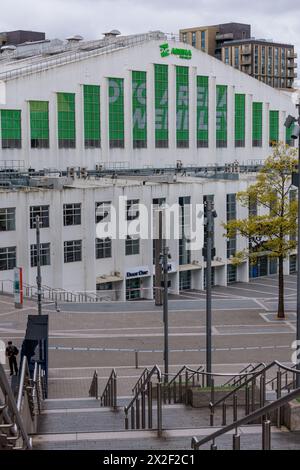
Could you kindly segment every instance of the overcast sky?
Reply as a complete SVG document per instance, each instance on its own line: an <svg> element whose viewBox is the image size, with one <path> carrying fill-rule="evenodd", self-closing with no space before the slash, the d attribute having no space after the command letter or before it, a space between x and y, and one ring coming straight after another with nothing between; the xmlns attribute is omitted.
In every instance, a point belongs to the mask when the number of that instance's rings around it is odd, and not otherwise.
<svg viewBox="0 0 300 470"><path fill-rule="evenodd" d="M299 30L300 0L147 0L11 0L3 3L1 10L0 30L29 29L46 32L48 38L58 37L62 39L74 34L80 34L86 39L94 39L102 37L103 32L118 28L122 34L128 34L158 29L165 32L177 33L181 27L191 27L201 25L217 24L231 21L248 23L252 25L252 36L295 44L298 51L300 51L300 35Z"/></svg>

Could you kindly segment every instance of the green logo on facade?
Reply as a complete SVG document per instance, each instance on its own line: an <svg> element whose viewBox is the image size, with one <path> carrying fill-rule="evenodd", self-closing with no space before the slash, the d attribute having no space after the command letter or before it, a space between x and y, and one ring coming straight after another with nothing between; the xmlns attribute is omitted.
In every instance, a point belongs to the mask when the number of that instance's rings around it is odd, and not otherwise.
<svg viewBox="0 0 300 470"><path fill-rule="evenodd" d="M160 49L161 57L167 57L171 55L173 55L177 56L182 59L186 59L190 60L192 57L192 51L187 49L174 48L170 49L170 47L168 43L163 43L165 44L160 45Z"/></svg>

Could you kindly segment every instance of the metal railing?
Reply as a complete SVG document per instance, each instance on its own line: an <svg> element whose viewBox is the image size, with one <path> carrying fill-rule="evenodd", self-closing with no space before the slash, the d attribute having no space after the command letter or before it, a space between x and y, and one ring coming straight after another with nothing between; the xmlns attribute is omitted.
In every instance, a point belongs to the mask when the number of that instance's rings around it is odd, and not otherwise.
<svg viewBox="0 0 300 470"><path fill-rule="evenodd" d="M178 403L183 403L188 404L188 395L187 391L190 384L194 387L197 386L204 386L204 375L200 374L205 371L203 366L199 366L199 369L193 370L186 366L183 366L174 376L168 383L164 384L163 391L163 399L164 403L168 402L170 405L173 401L174 404Z"/></svg>
<svg viewBox="0 0 300 470"><path fill-rule="evenodd" d="M291 390L296 388L296 378L297 374L296 369L296 364L289 369L293 369L293 372L287 371L283 372L281 376L281 391L285 391L290 392ZM277 376L273 377L273 378L266 382L266 386L272 388L270 389L278 391L278 380Z"/></svg>
<svg viewBox="0 0 300 470"><path fill-rule="evenodd" d="M137 395L136 394L141 387L143 387L151 371L149 368L145 368L140 377L133 388L132 387L132 391L133 395Z"/></svg>
<svg viewBox="0 0 300 470"><path fill-rule="evenodd" d="M125 416L125 430L132 429L157 429L158 438L162 433L162 374L160 369L156 364L150 371L146 377L137 388L134 396L130 403L124 408ZM153 378L156 378L156 406L157 410L156 419L156 426L154 425L153 418L154 407L153 386Z"/></svg>
<svg viewBox="0 0 300 470"><path fill-rule="evenodd" d="M214 385L214 379L212 378L211 400L209 405L210 413L210 425L214 427L214 417L217 407L222 407L222 424L224 427L227 423L227 412L228 404L232 407L233 421L237 421L238 412L238 408L241 404L245 416L247 416L257 408L261 408L265 405L267 388L267 373L271 372L273 368L276 368L276 395L277 399L281 397L282 391L282 377L286 372L296 374L299 372L282 364L277 361L274 361L261 369L248 374L248 377L217 401L215 400ZM281 421L280 412L277 417L277 422Z"/></svg>
<svg viewBox="0 0 300 470"><path fill-rule="evenodd" d="M17 401L9 384L2 364L0 364L0 404L0 423L1 437L0 448L23 449L32 449L32 441L29 435L36 432L37 424L37 416L41 411L43 396L41 377L41 367L36 362L33 378L31 380L27 359L24 355L21 367L18 390Z"/></svg>
<svg viewBox="0 0 300 470"><path fill-rule="evenodd" d="M114 409L115 411L117 408L117 374L115 369L113 369L107 383L103 393L100 399L101 406L106 407L110 407Z"/></svg>
<svg viewBox="0 0 300 470"><path fill-rule="evenodd" d="M253 373L259 369L262 368L262 369L266 367L266 363L261 363L255 364L251 363L244 368L238 373L242 376L239 378L233 377L223 384L225 386L236 386L241 385L243 381L247 378L248 374Z"/></svg>
<svg viewBox="0 0 300 470"><path fill-rule="evenodd" d="M280 412L283 406L293 400L300 396L300 388L297 389L269 404L264 406L248 415L220 429L200 440L195 437L192 438L191 447L195 450L199 449L202 446L207 443L212 442L211 446L211 450L217 450L217 446L215 442L217 438L226 434L235 428L235 433L233 437L233 450L240 450L240 435L238 431L238 428L251 422L262 421L262 450L271 450L271 425L270 414L275 411Z"/></svg>

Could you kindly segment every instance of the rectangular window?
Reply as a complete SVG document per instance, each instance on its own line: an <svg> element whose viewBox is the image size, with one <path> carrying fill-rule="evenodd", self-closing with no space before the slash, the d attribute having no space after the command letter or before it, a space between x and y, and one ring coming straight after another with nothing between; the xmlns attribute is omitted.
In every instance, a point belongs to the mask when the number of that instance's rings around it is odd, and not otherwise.
<svg viewBox="0 0 300 470"><path fill-rule="evenodd" d="M189 68L182 66L176 66L176 132L177 148L189 148Z"/></svg>
<svg viewBox="0 0 300 470"><path fill-rule="evenodd" d="M239 66L239 47L235 47L234 50L234 64L237 69Z"/></svg>
<svg viewBox="0 0 300 470"><path fill-rule="evenodd" d="M204 50L206 49L206 35L205 31L201 31L201 49Z"/></svg>
<svg viewBox="0 0 300 470"><path fill-rule="evenodd" d="M30 121L31 143L31 148L49 148L49 103L46 101L30 101Z"/></svg>
<svg viewBox="0 0 300 470"><path fill-rule="evenodd" d="M76 203L74 204L64 204L63 208L63 212L64 226L79 225L81 225L81 205L80 203Z"/></svg>
<svg viewBox="0 0 300 470"><path fill-rule="evenodd" d="M14 231L16 228L15 219L15 208L0 208L0 232L3 231Z"/></svg>
<svg viewBox="0 0 300 470"><path fill-rule="evenodd" d="M188 247L190 236L191 223L190 218L190 210L191 198L188 196L184 197L180 197L179 200L180 211L179 218L180 229L179 250L179 264L182 265L190 264L191 260L191 251Z"/></svg>
<svg viewBox="0 0 300 470"><path fill-rule="evenodd" d="M203 147L208 148L209 142L208 130L209 96L209 78L206 76L197 76L197 148Z"/></svg>
<svg viewBox="0 0 300 470"><path fill-rule="evenodd" d="M64 244L64 262L67 263L76 262L80 262L82 259L82 241L80 240L77 240L73 241L65 241Z"/></svg>
<svg viewBox="0 0 300 470"><path fill-rule="evenodd" d="M140 252L140 240L139 238L135 238L128 236L127 235L127 239L125 241L125 254L128 255L138 255Z"/></svg>
<svg viewBox="0 0 300 470"><path fill-rule="evenodd" d="M279 142L279 111L270 110L269 115L269 145L272 146Z"/></svg>
<svg viewBox="0 0 300 470"><path fill-rule="evenodd" d="M155 78L155 144L156 148L168 148L168 66L155 64L154 66Z"/></svg>
<svg viewBox="0 0 300 470"><path fill-rule="evenodd" d="M96 238L96 245L95 249L96 253L96 259L112 258L112 241L110 238L100 239Z"/></svg>
<svg viewBox="0 0 300 470"><path fill-rule="evenodd" d="M39 206L31 206L30 209L30 228L32 229L36 228L36 217L38 216L39 218L40 228L48 228L49 226L49 206L47 205L43 205Z"/></svg>
<svg viewBox="0 0 300 470"><path fill-rule="evenodd" d="M41 243L40 246L40 265L42 266L46 266L51 264L50 261L50 243ZM32 244L30 248L31 260L31 267L36 267L37 265L37 246L36 244Z"/></svg>
<svg viewBox="0 0 300 470"><path fill-rule="evenodd" d="M262 145L263 127L263 103L259 102L253 102L252 109L252 143L253 147L261 147Z"/></svg>
<svg viewBox="0 0 300 470"><path fill-rule="evenodd" d="M131 221L139 218L139 200L137 199L135 200L127 200L126 215L126 220Z"/></svg>
<svg viewBox="0 0 300 470"><path fill-rule="evenodd" d="M227 268L227 284L234 283L237 281L237 267L233 265L228 265Z"/></svg>
<svg viewBox="0 0 300 470"><path fill-rule="evenodd" d="M182 34L182 42L186 43L187 41L187 33L185 32L183 33Z"/></svg>
<svg viewBox="0 0 300 470"><path fill-rule="evenodd" d="M244 147L245 145L245 94L235 94L235 147Z"/></svg>
<svg viewBox="0 0 300 470"><path fill-rule="evenodd" d="M226 214L227 222L231 221L232 220L236 220L236 194L227 194L226 197ZM228 259L236 254L236 236L227 239L227 257Z"/></svg>
<svg viewBox="0 0 300 470"><path fill-rule="evenodd" d="M75 116L75 93L57 93L57 101L58 123L58 144L59 148L76 148L76 139Z"/></svg>
<svg viewBox="0 0 300 470"><path fill-rule="evenodd" d="M110 148L124 148L125 144L124 131L124 79L120 78L108 78L109 94L109 140Z"/></svg>
<svg viewBox="0 0 300 470"><path fill-rule="evenodd" d="M132 110L133 132L133 148L147 148L147 91L146 76L146 72L142 71L132 71Z"/></svg>
<svg viewBox="0 0 300 470"><path fill-rule="evenodd" d="M225 64L229 64L229 49L227 46L225 49Z"/></svg>
<svg viewBox="0 0 300 470"><path fill-rule="evenodd" d="M192 285L191 280L191 271L185 271L179 273L179 289L180 291L187 290L191 289Z"/></svg>
<svg viewBox="0 0 300 470"><path fill-rule="evenodd" d="M1 110L1 125L2 147L4 149L11 148L21 148L21 110Z"/></svg>
<svg viewBox="0 0 300 470"><path fill-rule="evenodd" d="M192 46L195 47L196 47L196 32L192 32Z"/></svg>
<svg viewBox="0 0 300 470"><path fill-rule="evenodd" d="M106 201L104 202L96 202L95 205L95 223L98 223L103 221L104 219L107 223L111 221L111 203L110 201Z"/></svg>
<svg viewBox="0 0 300 470"><path fill-rule="evenodd" d="M259 71L258 62L258 46L255 46L254 49L254 72L257 76Z"/></svg>
<svg viewBox="0 0 300 470"><path fill-rule="evenodd" d="M266 63L266 52L265 52L266 50L264 46L261 49L261 74L264 75L265 75L266 71L265 65Z"/></svg>
<svg viewBox="0 0 300 470"><path fill-rule="evenodd" d="M4 248L0 248L0 271L13 270L16 266L16 247L8 247Z"/></svg>
<svg viewBox="0 0 300 470"><path fill-rule="evenodd" d="M84 138L85 148L101 148L100 119L100 86L94 85L83 85L84 109Z"/></svg>
<svg viewBox="0 0 300 470"><path fill-rule="evenodd" d="M216 90L216 146L219 148L223 147L227 147L227 86L221 85L217 85Z"/></svg>

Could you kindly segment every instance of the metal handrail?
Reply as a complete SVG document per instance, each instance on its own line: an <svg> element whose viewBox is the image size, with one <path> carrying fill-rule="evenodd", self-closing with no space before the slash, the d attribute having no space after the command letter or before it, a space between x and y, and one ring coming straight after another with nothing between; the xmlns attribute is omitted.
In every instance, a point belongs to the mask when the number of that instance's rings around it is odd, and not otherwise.
<svg viewBox="0 0 300 470"><path fill-rule="evenodd" d="M117 374L115 369L113 369L111 373L103 393L100 399L101 405L101 406L108 407L112 407L113 409L117 409Z"/></svg>
<svg viewBox="0 0 300 470"><path fill-rule="evenodd" d="M136 394L137 391L141 386L144 382L151 370L149 368L145 368L138 380L132 389L132 393L135 394Z"/></svg>
<svg viewBox="0 0 300 470"><path fill-rule="evenodd" d="M266 364L262 362L261 363L255 364L250 363L244 368L240 371L241 376L242 375L247 377L249 373L254 373L255 371L256 370L261 367L265 368L266 366ZM232 378L223 384L223 386L228 386L232 385L234 386L238 384L239 380L235 378Z"/></svg>
<svg viewBox="0 0 300 470"><path fill-rule="evenodd" d="M136 394L128 405L124 407L125 419L125 429L129 429L129 418L128 416L129 410L131 415L131 429L145 429L146 427L149 429L153 429L153 389L152 378L156 373L157 379L157 384L156 388L157 392L157 433L160 438L162 431L162 374L160 369L157 365L154 366L145 379L137 389ZM147 408L147 418L146 420L146 410Z"/></svg>
<svg viewBox="0 0 300 470"><path fill-rule="evenodd" d="M216 402L212 403L211 402L211 407L214 408L224 402L230 397L234 395L241 389L249 384L263 374L265 375L268 370L269 370L276 365L277 366L281 369L282 369L296 373L300 373L299 371L296 371L282 364L275 360L271 363L265 366L265 368L253 374L250 373L251 377L241 384L234 389L228 392L229 393Z"/></svg>
<svg viewBox="0 0 300 470"><path fill-rule="evenodd" d="M257 420L260 418L265 417L273 411L280 409L284 405L294 399L300 397L300 388L297 389L269 404L264 406L248 415L222 428L207 436L199 441L196 437L193 436L191 446L195 451L200 447L208 442L212 441L214 442L216 438L227 433L232 430L249 423Z"/></svg>
<svg viewBox="0 0 300 470"><path fill-rule="evenodd" d="M292 382L288 383L288 375L290 371L286 371L282 374L281 379L286 378L285 383L282 387L281 390L283 390L287 389L292 386L293 386L295 381L294 378L292 380ZM273 377L275 378L271 378L268 382L267 380L266 385L267 387L268 385L272 387L272 390L274 390L274 387L277 380L277 377ZM292 366L291 369L293 369L293 376L294 377L296 370L297 365Z"/></svg>
<svg viewBox="0 0 300 470"><path fill-rule="evenodd" d="M8 407L10 417L12 421L10 424L10 428L13 430L15 427L15 435L19 432L23 442L23 448L28 449L32 449L32 441L27 432L21 414L21 405L22 403L21 396L24 390L20 387L19 392L18 403L16 403L13 393L7 379L5 371L2 364L0 364L0 387L5 397L5 400ZM25 370L27 364L24 367L22 364L22 370ZM24 358L26 362L27 363L27 359Z"/></svg>

